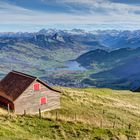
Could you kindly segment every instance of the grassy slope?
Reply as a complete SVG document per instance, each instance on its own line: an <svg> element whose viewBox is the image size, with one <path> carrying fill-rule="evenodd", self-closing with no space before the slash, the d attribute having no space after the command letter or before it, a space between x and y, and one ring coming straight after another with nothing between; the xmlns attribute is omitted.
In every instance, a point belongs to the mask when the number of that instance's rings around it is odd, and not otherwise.
<svg viewBox="0 0 140 140"><path fill-rule="evenodd" d="M11 139L15 140L16 139L33 139L37 140L56 139L80 139L78 140L85 139L83 140L92 139L118 139L124 140L129 138L134 139L140 140L140 94L132 93L129 91L121 91L106 89L90 89L92 88L84 89L58 88L63 91L61 95L61 104L62 108L56 112L56 110L49 112L44 113L42 119L40 119L36 116L16 116L12 115L7 117L7 112L1 110L0 121L0 139L7 139L5 140ZM128 128L129 123L132 125L130 131ZM56 113L58 117L56 122Z"/></svg>

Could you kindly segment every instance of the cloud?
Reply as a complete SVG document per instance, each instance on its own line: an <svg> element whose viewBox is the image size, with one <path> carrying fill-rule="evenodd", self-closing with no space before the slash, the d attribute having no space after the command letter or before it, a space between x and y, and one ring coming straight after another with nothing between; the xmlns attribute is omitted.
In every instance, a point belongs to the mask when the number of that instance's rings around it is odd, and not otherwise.
<svg viewBox="0 0 140 140"><path fill-rule="evenodd" d="M21 14L27 12L28 12L30 11L24 8L20 7L19 7L15 5L12 5L8 3L2 2L0 0L0 12L3 13L12 13L10 14L14 13L15 15L15 12L19 12Z"/></svg>
<svg viewBox="0 0 140 140"><path fill-rule="evenodd" d="M112 14L112 13L116 14L120 14L124 15L128 13L135 13L135 11L140 11L140 6L134 5L129 5L125 3L115 3L108 0L56 0L57 3L64 3L70 6L73 10L80 5L82 8L83 6L83 11L80 12L83 12L85 7L88 9L90 14L95 14L93 13L100 14Z"/></svg>
<svg viewBox="0 0 140 140"><path fill-rule="evenodd" d="M132 5L140 5L140 1L138 0L108 0L111 2L118 3L122 3Z"/></svg>
<svg viewBox="0 0 140 140"><path fill-rule="evenodd" d="M0 1L0 24L27 24L38 25L59 24L68 24L66 25L75 24L106 24L109 26L112 24L116 24L120 25L120 24L124 23L124 25L135 23L138 25L140 22L140 6L136 5L132 5L124 3L118 3L112 2L108 0L52 0L51 2L47 0L41 0L39 1L45 5L47 5L49 2L49 6L54 6L48 10L48 5L45 10L37 10L23 6L22 7L17 4L17 3L13 4Z"/></svg>

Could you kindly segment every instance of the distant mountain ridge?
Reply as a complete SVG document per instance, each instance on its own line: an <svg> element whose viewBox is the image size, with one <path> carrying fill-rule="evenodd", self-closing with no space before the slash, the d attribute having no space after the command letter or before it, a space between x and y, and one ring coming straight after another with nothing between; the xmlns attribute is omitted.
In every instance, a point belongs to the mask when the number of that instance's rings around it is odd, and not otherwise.
<svg viewBox="0 0 140 140"><path fill-rule="evenodd" d="M102 50L97 49L99 50L90 51L84 54L83 54L76 59L81 65L86 67L87 68L94 69L96 63L96 68L100 68L101 70L98 72L94 74L91 74L89 79L83 80L82 83L87 84L94 86L103 87L117 88L121 88L128 89L126 88L132 89L136 88L138 86L138 81L140 87L140 75L139 77L140 71L140 47L138 48L133 48L135 49L129 48L124 48L109 52ZM97 79L93 81L92 79Z"/></svg>
<svg viewBox="0 0 140 140"><path fill-rule="evenodd" d="M75 43L86 46L97 46L94 48L91 47L91 49L99 49L97 48L104 49L113 49L130 47L134 48L140 47L139 45L140 43L140 30L132 31L123 31L113 30L109 30L99 31L101 30L93 31L87 31L79 29L65 30L47 29L49 30L43 29L39 30L41 31L31 33L27 32L16 32L18 33L8 32L0 33L0 39L5 39L3 38L12 39L27 41L32 40L33 43L34 39L39 37L42 36L42 40L44 38L46 42L54 42L56 41L70 43L68 42Z"/></svg>
<svg viewBox="0 0 140 140"><path fill-rule="evenodd" d="M116 50L110 52L103 50L99 49L87 52L88 53L83 54L76 59L78 63L79 62L82 66L90 66L91 64L96 62L100 64L102 63L106 64L108 63L112 64L110 63L114 63L116 64L121 63L126 60L132 58L139 56L140 56L140 47L136 48L124 48Z"/></svg>

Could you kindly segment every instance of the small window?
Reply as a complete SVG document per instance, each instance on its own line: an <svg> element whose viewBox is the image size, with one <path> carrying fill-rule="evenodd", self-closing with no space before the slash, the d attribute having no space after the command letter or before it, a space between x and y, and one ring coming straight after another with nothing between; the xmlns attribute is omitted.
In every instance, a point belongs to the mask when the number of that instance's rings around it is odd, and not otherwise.
<svg viewBox="0 0 140 140"><path fill-rule="evenodd" d="M40 85L41 84L37 83L35 84L34 85L34 91L36 91L40 90Z"/></svg>
<svg viewBox="0 0 140 140"><path fill-rule="evenodd" d="M47 102L47 101L46 97L42 97L41 100L41 105L48 103Z"/></svg>

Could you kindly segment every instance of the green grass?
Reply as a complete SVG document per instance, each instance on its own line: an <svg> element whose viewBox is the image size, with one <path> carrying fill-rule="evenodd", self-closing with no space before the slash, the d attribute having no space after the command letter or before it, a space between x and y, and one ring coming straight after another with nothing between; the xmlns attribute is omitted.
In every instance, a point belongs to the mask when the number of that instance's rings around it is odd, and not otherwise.
<svg viewBox="0 0 140 140"><path fill-rule="evenodd" d="M37 140L49 140L53 139L60 140L64 139L65 140L126 140L140 140L140 104L139 100L140 98L140 94L136 93L133 93L129 91L122 91L107 89L87 88L83 89L69 88L62 88L58 87L58 89L62 91L61 96L61 109L43 113L41 120L38 115L34 116L17 116L13 114L8 116L6 111L0 110L0 140L32 140L30 139ZM130 123L131 125L130 130L129 127Z"/></svg>

